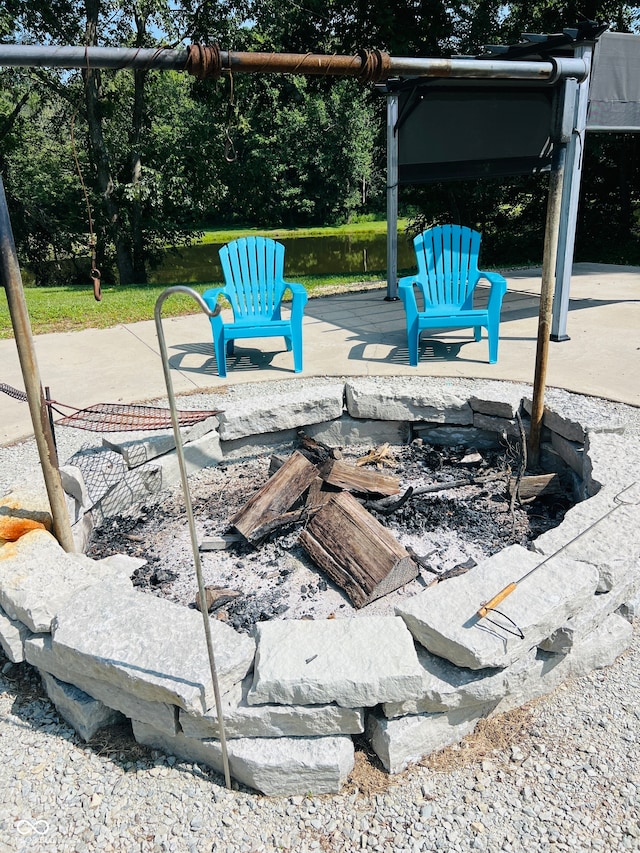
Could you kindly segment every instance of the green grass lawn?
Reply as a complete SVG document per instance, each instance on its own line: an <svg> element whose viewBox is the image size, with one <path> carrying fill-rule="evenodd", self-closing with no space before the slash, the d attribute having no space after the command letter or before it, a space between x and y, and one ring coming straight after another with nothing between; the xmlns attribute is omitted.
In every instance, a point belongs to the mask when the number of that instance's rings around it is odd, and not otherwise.
<svg viewBox="0 0 640 853"><path fill-rule="evenodd" d="M94 328L108 328L121 324L153 319L156 299L170 284L131 285L102 285L102 302L95 302L91 285L87 281L87 286L77 285L49 287L24 287L24 293L33 333L38 334ZM342 226L319 228L263 230L242 228L222 230L205 230L200 242L207 244L223 243L250 234L269 236L275 239L322 236L336 236L342 234L380 234L386 231L386 221L364 221ZM311 298L343 290L356 289L364 283L384 280L387 273L383 270L357 274L337 274L326 276L296 276L296 280L304 284ZM162 311L162 317L199 313L200 308L191 297L176 293L165 300ZM13 338L13 331L4 288L0 293L0 339ZM204 282L187 284L199 293L221 282ZM403 228L407 220L401 220L398 228Z"/></svg>
<svg viewBox="0 0 640 853"><path fill-rule="evenodd" d="M24 293L33 334L41 334L49 332L74 331L89 328L107 328L122 324L153 319L156 300L168 285L102 285L102 302L94 301L92 286L82 286L25 288ZM319 296L342 290L357 289L363 282L380 281L386 273L381 271L358 276L353 274L318 277L310 276L295 277L306 286L310 297ZM178 293L167 298L163 304L162 317L199 313L200 308L190 296ZM4 288L0 293L0 339L13 337L13 331ZM200 293L215 283L194 284L187 285Z"/></svg>

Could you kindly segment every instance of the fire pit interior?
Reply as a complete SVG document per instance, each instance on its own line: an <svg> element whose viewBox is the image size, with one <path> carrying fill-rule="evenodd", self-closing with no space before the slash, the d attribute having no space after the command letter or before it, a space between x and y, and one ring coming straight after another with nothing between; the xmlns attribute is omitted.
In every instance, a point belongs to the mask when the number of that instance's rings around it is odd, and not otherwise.
<svg viewBox="0 0 640 853"><path fill-rule="evenodd" d="M514 543L526 546L542 532L558 525L573 502L570 477L539 477L523 498L525 479L520 481L520 495L514 495L514 486L523 461L517 440L479 449L464 446L436 447L416 438L406 445L331 447L310 441L302 432L294 447L285 444L262 456L201 471L190 483L205 582L211 593L209 612L241 632L251 632L255 623L273 619L326 618L391 613L398 600L417 593L439 580L471 569L477 562ZM358 483L351 493L360 504L410 556L415 568L415 579L363 606L358 606L311 558L300 539L318 507L297 501L298 510L284 514L282 523L250 542L231 522L294 451L321 465L327 457L339 459L342 467L398 482L398 493L389 497L364 492ZM140 589L191 607L196 606L197 587L183 498L179 491L160 504L152 504L109 519L94 534L87 554L96 559L119 552L146 559L146 564L134 572L133 583ZM340 491L329 484L324 487L330 495Z"/></svg>

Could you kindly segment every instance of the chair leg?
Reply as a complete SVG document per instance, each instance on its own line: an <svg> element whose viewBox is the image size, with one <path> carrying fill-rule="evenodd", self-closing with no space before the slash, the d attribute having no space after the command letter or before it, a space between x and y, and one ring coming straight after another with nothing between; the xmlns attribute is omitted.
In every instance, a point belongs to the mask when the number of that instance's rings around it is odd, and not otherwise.
<svg viewBox="0 0 640 853"><path fill-rule="evenodd" d="M290 346L286 347L289 351L293 350L294 366L294 372L299 373L303 371L303 353L302 336L301 332L294 329L293 334L288 340Z"/></svg>
<svg viewBox="0 0 640 853"><path fill-rule="evenodd" d="M420 333L416 322L416 324L407 329L408 348L409 362L410 366L418 366L419 339Z"/></svg>
<svg viewBox="0 0 640 853"><path fill-rule="evenodd" d="M482 327L480 326L475 326L474 329L474 338L476 342L477 342L481 341L482 335Z"/></svg>
<svg viewBox="0 0 640 853"><path fill-rule="evenodd" d="M214 351L217 363L218 375L223 378L226 377L226 360L224 334L214 335Z"/></svg>
<svg viewBox="0 0 640 853"><path fill-rule="evenodd" d="M492 364L497 362L498 356L499 332L499 321L494 323L490 317L489 322L487 327L489 348L489 363Z"/></svg>
<svg viewBox="0 0 640 853"><path fill-rule="evenodd" d="M291 336L284 336L285 345L287 351L291 351L292 349L292 340Z"/></svg>
<svg viewBox="0 0 640 853"><path fill-rule="evenodd" d="M229 339L226 344L226 352L227 356L232 356L234 353L234 341L233 339Z"/></svg>

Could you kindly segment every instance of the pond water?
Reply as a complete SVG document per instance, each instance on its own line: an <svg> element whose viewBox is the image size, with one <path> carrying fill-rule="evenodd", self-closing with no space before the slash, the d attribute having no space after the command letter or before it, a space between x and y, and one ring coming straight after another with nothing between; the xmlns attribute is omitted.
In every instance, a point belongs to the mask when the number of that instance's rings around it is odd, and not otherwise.
<svg viewBox="0 0 640 853"><path fill-rule="evenodd" d="M280 240L286 246L285 263L285 277L291 280L294 276L378 272L382 278L386 269L386 234L368 236L294 237ZM177 282L219 282L223 280L217 251L222 244L192 245L181 250L179 254L170 253L158 268L151 273L150 278L153 283L166 284ZM398 269L413 268L415 261L412 244L403 233L398 236Z"/></svg>

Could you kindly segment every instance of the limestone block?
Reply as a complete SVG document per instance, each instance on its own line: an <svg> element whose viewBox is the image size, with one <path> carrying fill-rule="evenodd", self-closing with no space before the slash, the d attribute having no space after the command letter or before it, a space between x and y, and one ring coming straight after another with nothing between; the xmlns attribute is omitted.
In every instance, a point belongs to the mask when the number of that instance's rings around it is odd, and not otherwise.
<svg viewBox="0 0 640 853"><path fill-rule="evenodd" d="M375 705L380 702L399 701L418 697L421 691L422 675L412 639L402 620L395 617L378 616L353 619L320 620L316 621L292 620L265 622L256 626L257 648L253 685L247 697L249 705L276 703L308 705L334 702L343 707L359 708Z"/></svg>
<svg viewBox="0 0 640 853"><path fill-rule="evenodd" d="M443 581L396 607L396 613L403 618L417 641L430 651L459 666L474 669L508 666L564 624L590 601L598 582L598 571L591 565L558 555L541 565L540 556L514 544L486 560L465 574ZM536 566L541 566L500 603L499 609L523 631L524 640L510 632L514 627L505 620L503 628L477 616L480 606ZM502 617L494 612L489 617L499 623Z"/></svg>
<svg viewBox="0 0 640 853"><path fill-rule="evenodd" d="M640 486L633 488L616 498L609 488L602 489L599 494L572 507L566 514L561 526L548 531L537 538L533 544L536 551L546 557L564 547L563 555L572 559L592 564L599 573L597 592L607 592L629 579L633 578L640 569L640 503L618 503L617 500L640 500Z"/></svg>
<svg viewBox="0 0 640 853"><path fill-rule="evenodd" d="M504 669L495 669L473 670L456 666L445 659L432 654L417 644L418 659L423 670L423 690L420 698L399 703L383 703L382 708L385 717L392 718L408 715L449 711L459 708L483 707L489 703L497 703L508 691L509 679L532 665L535 658L536 648L532 649L520 659Z"/></svg>
<svg viewBox="0 0 640 853"><path fill-rule="evenodd" d="M123 440L111 438L103 438L103 445L121 454L128 468L134 468L156 458L174 450L176 445L174 435L172 430L143 434L134 438L129 437ZM211 416L189 427L181 428L181 440L183 445L195 442L211 433L215 433L219 423L217 416Z"/></svg>
<svg viewBox="0 0 640 853"><path fill-rule="evenodd" d="M581 442L571 441L552 431L551 438L551 444L554 450L573 471L582 477L584 465L584 444Z"/></svg>
<svg viewBox="0 0 640 853"><path fill-rule="evenodd" d="M394 377L392 381L382 377L350 379L345 386L346 402L349 415L355 418L404 421L427 421L435 423L469 424L473 423L473 412L467 401L467 388L461 388L453 383L449 384L436 384L432 380L421 377Z"/></svg>
<svg viewBox="0 0 640 853"><path fill-rule="evenodd" d="M40 673L45 691L60 715L77 733L85 742L91 740L100 729L120 723L125 719L120 713L106 706L101 702L93 698L75 686L59 680L47 672L41 671Z"/></svg>
<svg viewBox="0 0 640 853"><path fill-rule="evenodd" d="M509 437L519 439L520 437L520 429L516 420L488 415L480 412L475 412L473 418L473 424L476 429L500 435L504 434ZM523 421L523 426L527 435L529 428L529 423Z"/></svg>
<svg viewBox="0 0 640 853"><path fill-rule="evenodd" d="M202 714L215 702L201 614L167 600L130 589L103 584L78 594L59 609L52 627L53 648L72 672L105 681L141 699L175 704L195 714ZM211 620L210 625L220 691L224 693L244 678L253 662L255 645L253 639L238 633L218 620Z"/></svg>
<svg viewBox="0 0 640 853"><path fill-rule="evenodd" d="M16 542L4 545L0 550L0 605L9 617L21 621L33 632L50 631L52 620L61 607L76 595L89 587L109 581L130 587L131 583L127 575L120 569L98 564L83 555L67 554L52 535L43 530L34 530L24 536Z"/></svg>
<svg viewBox="0 0 640 853"><path fill-rule="evenodd" d="M415 423L412 427L412 432L414 436L419 438L429 445L451 447L461 445L478 450L485 449L494 449L496 445L496 433L475 428L471 426L451 426L443 425L435 426L431 424Z"/></svg>
<svg viewBox="0 0 640 853"><path fill-rule="evenodd" d="M142 466L132 471L125 471L122 477L113 484L92 507L92 512L96 525L100 526L108 518L124 513L134 504L148 501L151 495L157 494L163 487L163 476L158 464Z"/></svg>
<svg viewBox="0 0 640 853"><path fill-rule="evenodd" d="M196 473L202 469L218 465L223 458L218 432L210 432L194 441L183 444L183 449L185 464L188 475ZM181 477L177 452L173 451L162 456L157 457L150 466L160 476L160 488L167 489L181 482Z"/></svg>
<svg viewBox="0 0 640 853"><path fill-rule="evenodd" d="M520 409L523 397L530 392L529 386L505 382L478 382L476 392L469 397L469 404L474 412L505 419L512 420Z"/></svg>
<svg viewBox="0 0 640 853"><path fill-rule="evenodd" d="M82 510L86 511L90 508L93 502L89 494L81 469L75 465L67 464L59 467L62 486L65 492L73 498Z"/></svg>
<svg viewBox="0 0 640 853"><path fill-rule="evenodd" d="M28 638L32 636L32 633L28 627L18 620L12 619L0 608L0 645L8 660L14 663L19 663L25 660L24 651L24 644Z"/></svg>
<svg viewBox="0 0 640 853"><path fill-rule="evenodd" d="M633 600L640 590L640 562L631 567L625 566L608 592L594 595L589 603L550 636L539 644L539 648L551 652L562 654L568 653L576 643L586 638L603 624L611 614L615 613L627 602Z"/></svg>
<svg viewBox="0 0 640 853"><path fill-rule="evenodd" d="M535 665L531 667L526 676L513 681L510 685L508 693L493 710L492 715L505 712L522 705L536 698L550 693L568 678L583 676L594 670L612 665L618 656L630 646L634 628L619 614L611 614L600 626L574 644L569 654L563 655L538 650Z"/></svg>
<svg viewBox="0 0 640 853"><path fill-rule="evenodd" d="M246 738L228 741L227 748L231 776L238 781L269 796L290 796L311 794L338 793L354 766L354 748L350 736L344 736L305 738ZM133 721L134 736L139 743L175 755L183 760L204 764L222 774L223 766L219 740L203 740L187 737L183 734L169 737L138 721Z"/></svg>
<svg viewBox="0 0 640 853"><path fill-rule="evenodd" d="M353 418L348 415L344 415L338 419L327 423L311 425L304 430L311 437L332 447L341 447L360 444L377 445L386 443L395 444L405 444L408 433L408 425L403 421L385 421L370 419L365 420Z"/></svg>
<svg viewBox="0 0 640 853"><path fill-rule="evenodd" d="M14 542L33 529L52 531L52 519L48 499L45 491L36 487L22 487L15 487L7 494L0 498L0 546L3 541Z"/></svg>
<svg viewBox="0 0 640 853"><path fill-rule="evenodd" d="M295 428L305 427L315 423L322 423L341 417L343 410L343 383L334 383L310 384L299 387L297 383L293 382L290 390L284 386L276 393L255 397L230 400L224 411L219 416L220 423L219 432L222 441L229 441L251 435L257 435Z"/></svg>
<svg viewBox="0 0 640 853"><path fill-rule="evenodd" d="M624 420L608 412L604 416L601 407L592 405L589 398L559 389L548 388L545 394L545 404L543 418L544 425L554 432L571 441L582 443L585 439L585 430L610 433L620 433L624 431ZM532 399L528 394L523 401L523 406L529 414L532 409Z"/></svg>
<svg viewBox="0 0 640 853"><path fill-rule="evenodd" d="M342 708L335 704L313 705L268 705L250 706L246 701L253 677L249 675L238 689L234 688L221 698L223 705L223 718L226 738L271 737L308 737L344 734L358 734L364 731L364 709ZM181 710L179 717L181 728L186 736L203 739L219 737L218 717L214 706L203 716L193 716Z"/></svg>
<svg viewBox="0 0 640 853"><path fill-rule="evenodd" d="M94 528L93 515L91 511L87 511L76 522L71 524L71 530L74 546L77 553L85 553L89 545Z"/></svg>
<svg viewBox="0 0 640 853"><path fill-rule="evenodd" d="M477 723L491 711L493 704L470 708L460 708L448 712L423 714L390 720L374 712L367 715L366 734L372 747L390 774L400 773L410 764L461 740L475 729Z"/></svg>
<svg viewBox="0 0 640 853"><path fill-rule="evenodd" d="M57 650L52 649L52 636L48 634L31 635L25 643L25 656L28 663L42 671L49 673L61 681L74 685L82 691L115 711L119 711L126 717L140 720L167 734L174 735L178 732L178 708L174 705L163 702L146 701L116 687L108 682L73 672L65 664Z"/></svg>
<svg viewBox="0 0 640 853"><path fill-rule="evenodd" d="M587 496L598 494L601 486L605 486L611 495L616 494L640 479L640 464L637 451L638 445L638 434L628 433L614 435L589 431L585 439L584 479ZM637 487L633 491L633 498L637 501Z"/></svg>

